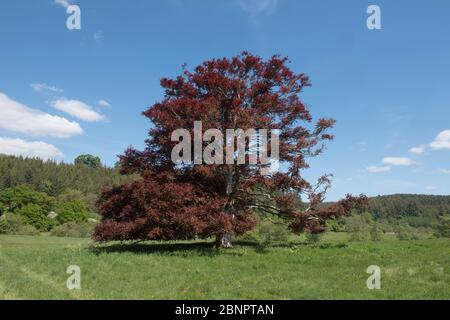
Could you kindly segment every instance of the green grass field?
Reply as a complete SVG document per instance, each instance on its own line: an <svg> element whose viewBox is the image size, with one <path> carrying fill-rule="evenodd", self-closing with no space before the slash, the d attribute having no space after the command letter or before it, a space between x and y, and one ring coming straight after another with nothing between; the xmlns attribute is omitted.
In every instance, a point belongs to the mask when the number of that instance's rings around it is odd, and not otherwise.
<svg viewBox="0 0 450 320"><path fill-rule="evenodd" d="M345 234L328 234L319 244L310 245L297 238L288 244L271 246L264 248L251 244L237 243L234 248L218 252L207 242L150 243L125 246L114 245L95 247L86 239L56 238L52 237L0 236L0 299L7 299L450 299L450 239L403 241L388 239L382 242L347 242ZM368 265L379 265L382 273L381 290L369 290L366 286ZM66 285L68 265L78 265L81 269L81 290L67 290Z"/></svg>

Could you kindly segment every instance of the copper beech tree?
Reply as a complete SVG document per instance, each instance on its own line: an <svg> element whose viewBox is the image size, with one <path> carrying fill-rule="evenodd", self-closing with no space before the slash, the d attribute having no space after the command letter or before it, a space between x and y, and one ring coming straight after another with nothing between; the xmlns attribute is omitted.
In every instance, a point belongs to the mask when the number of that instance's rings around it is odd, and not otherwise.
<svg viewBox="0 0 450 320"><path fill-rule="evenodd" d="M336 122L331 119L319 119L314 123L308 108L300 101L300 95L305 87L311 86L308 78L304 73L296 74L289 68L287 59L276 56L266 60L245 52L235 57L209 60L190 71L183 67L183 74L173 79L161 79L161 85L164 89L164 99L150 107L144 114L153 124L143 152L129 147L119 159L122 174L140 174L140 179L103 191L99 203L102 220L95 230L94 239L98 241L125 240L174 240L215 237L217 247L231 247L231 235L244 233L256 227L260 214L275 215L285 219L289 228L294 232L320 233L324 231L324 224L327 219L349 213L354 206L363 205L368 201L365 196L349 196L331 205L323 205L325 194L330 185L330 176L322 176L315 184L305 180L300 172L308 167L307 159L321 154L324 149L324 142L334 138L328 131ZM223 132L227 129L264 129L277 131L279 142L279 161L282 170L265 172L260 168L270 166L270 163L240 164L236 162L221 164L196 163L192 162L174 163L171 158L172 150L180 142L172 141L171 136L176 129L186 129L194 135L194 121L202 121L203 130L218 129ZM300 196L306 204L300 208L296 205ZM203 141L203 148L211 142Z"/></svg>

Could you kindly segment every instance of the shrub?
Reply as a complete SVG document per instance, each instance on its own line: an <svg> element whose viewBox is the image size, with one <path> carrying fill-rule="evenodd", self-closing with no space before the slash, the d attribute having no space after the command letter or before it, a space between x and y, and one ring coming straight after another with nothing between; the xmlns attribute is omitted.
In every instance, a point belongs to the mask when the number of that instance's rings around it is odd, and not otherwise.
<svg viewBox="0 0 450 320"><path fill-rule="evenodd" d="M19 235L26 235L33 236L40 235L40 232L34 227L30 225L24 225L19 228L19 230L14 234Z"/></svg>
<svg viewBox="0 0 450 320"><path fill-rule="evenodd" d="M450 238L450 215L446 215L448 216L443 216L439 217L438 221L435 225L434 227L435 231L434 234L435 236L440 238L443 237Z"/></svg>
<svg viewBox="0 0 450 320"><path fill-rule="evenodd" d="M361 215L362 220L367 224L370 225L374 222L373 217L369 212L363 212Z"/></svg>
<svg viewBox="0 0 450 320"><path fill-rule="evenodd" d="M69 237L86 238L91 236L95 228L95 224L91 223L86 223L88 222L82 223L68 222L54 228L51 233L52 236L63 237Z"/></svg>
<svg viewBox="0 0 450 320"><path fill-rule="evenodd" d="M263 246L267 245L270 242L283 242L289 240L290 233L286 225L282 224L281 219L279 223L274 223L267 220L263 220L255 229L237 237L237 239L243 241L256 242Z"/></svg>
<svg viewBox="0 0 450 320"><path fill-rule="evenodd" d="M289 237L290 233L286 226L281 224L275 224L271 222L267 221L263 221L260 225L258 229L258 235L261 240L265 242L277 241L280 242L287 241Z"/></svg>
<svg viewBox="0 0 450 320"><path fill-rule="evenodd" d="M370 237L370 235L368 231L355 231L357 232L352 232L351 231L349 240L352 241L365 241L369 239Z"/></svg>
<svg viewBox="0 0 450 320"><path fill-rule="evenodd" d="M384 237L384 234L381 228L378 224L373 224L370 228L370 239L373 241L382 241Z"/></svg>
<svg viewBox="0 0 450 320"><path fill-rule="evenodd" d="M363 218L363 216L351 216L346 218L346 230L350 235L349 241L364 241L369 239L370 238L369 227L370 227L368 223L367 224L368 218L366 214Z"/></svg>
<svg viewBox="0 0 450 320"><path fill-rule="evenodd" d="M418 240L422 238L422 237L419 231L415 228L413 228L407 225L402 225L398 227L396 231L396 235L399 240Z"/></svg>
<svg viewBox="0 0 450 320"><path fill-rule="evenodd" d="M23 218L19 215L10 213L7 213L0 217L0 234L4 234L27 235L39 235L39 231L31 225L26 225Z"/></svg>
<svg viewBox="0 0 450 320"><path fill-rule="evenodd" d="M6 213L0 217L0 234L14 234L19 231L19 230L24 224L24 223L23 219L19 216L15 214L10 213Z"/></svg>
<svg viewBox="0 0 450 320"><path fill-rule="evenodd" d="M327 228L332 231L335 232L343 232L345 227L345 220L340 218L336 219L331 219L326 222Z"/></svg>
<svg viewBox="0 0 450 320"><path fill-rule="evenodd" d="M47 211L42 207L36 204L29 204L17 210L16 213L22 217L25 223L33 226L38 230L43 231L47 231L51 230L54 225L54 221L47 217Z"/></svg>
<svg viewBox="0 0 450 320"><path fill-rule="evenodd" d="M369 227L369 225L366 221L362 216L349 216L351 217L346 217L346 231L351 233L353 232L368 231Z"/></svg>
<svg viewBox="0 0 450 320"><path fill-rule="evenodd" d="M76 199L71 201L61 203L57 206L56 211L58 215L56 219L59 223L63 224L69 222L75 222L77 223L86 222L89 218L91 214L88 207L85 202L79 199Z"/></svg>
<svg viewBox="0 0 450 320"><path fill-rule="evenodd" d="M317 234L311 233L306 233L306 239L307 243L309 243L313 244L317 243L321 240L322 236L322 234L315 233Z"/></svg>
<svg viewBox="0 0 450 320"><path fill-rule="evenodd" d="M257 229L254 229L254 230L247 232L242 235L237 236L236 238L241 241L255 242L259 242L260 240Z"/></svg>

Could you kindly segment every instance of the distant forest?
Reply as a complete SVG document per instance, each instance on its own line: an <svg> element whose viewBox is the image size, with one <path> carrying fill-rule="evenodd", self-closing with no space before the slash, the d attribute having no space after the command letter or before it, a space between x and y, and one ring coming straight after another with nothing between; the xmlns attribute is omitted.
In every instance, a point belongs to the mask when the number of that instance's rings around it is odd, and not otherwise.
<svg viewBox="0 0 450 320"><path fill-rule="evenodd" d="M130 177L122 176L117 169L100 166L95 168L85 165L78 165L49 161L33 158L25 158L12 156L0 155L0 190L23 185L29 185L36 191L43 192L51 196L57 196L68 189L73 189L81 192L86 195L91 194L98 194L103 187L117 185L125 181L130 179Z"/></svg>
<svg viewBox="0 0 450 320"><path fill-rule="evenodd" d="M426 195L402 194L397 194L393 195L381 196L371 198L370 206L361 210L357 213L367 212L371 214L375 220L387 220L394 223L401 221L407 223L412 226L419 227L429 227L439 217L450 213L450 196Z"/></svg>

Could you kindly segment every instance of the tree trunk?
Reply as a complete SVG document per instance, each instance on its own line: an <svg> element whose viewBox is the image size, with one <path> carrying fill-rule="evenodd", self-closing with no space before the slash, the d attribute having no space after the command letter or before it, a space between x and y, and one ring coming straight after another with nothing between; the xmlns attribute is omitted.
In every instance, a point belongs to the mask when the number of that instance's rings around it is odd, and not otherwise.
<svg viewBox="0 0 450 320"><path fill-rule="evenodd" d="M228 233L226 234L222 234L216 235L216 238L215 245L217 249L222 248L230 248L232 247L232 243L233 233ZM234 187L233 181L234 169L231 165L227 168L229 169L226 175L226 195L229 197L233 191L233 185ZM233 200L229 198L228 201L228 202L225 207L225 212L230 215L234 218L233 209Z"/></svg>
<svg viewBox="0 0 450 320"><path fill-rule="evenodd" d="M215 245L217 249L222 248L231 248L232 246L232 234L230 233L231 234L226 234L216 235L216 238Z"/></svg>

